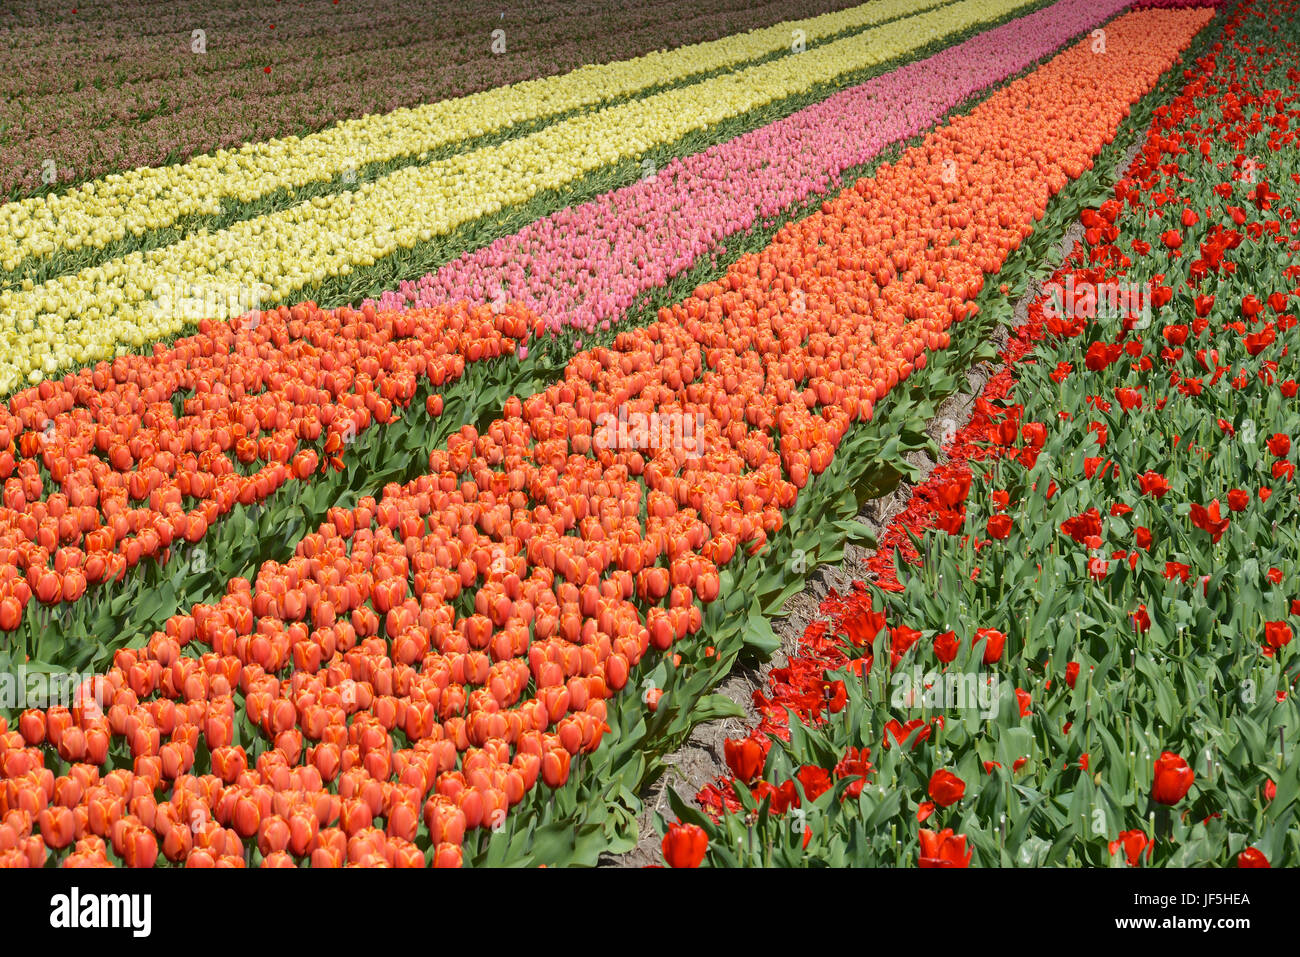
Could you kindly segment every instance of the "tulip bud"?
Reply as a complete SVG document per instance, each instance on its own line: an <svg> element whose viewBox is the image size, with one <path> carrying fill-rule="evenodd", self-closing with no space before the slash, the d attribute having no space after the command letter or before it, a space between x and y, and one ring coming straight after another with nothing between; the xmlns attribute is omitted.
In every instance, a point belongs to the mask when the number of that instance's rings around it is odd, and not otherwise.
<svg viewBox="0 0 1300 957"><path fill-rule="evenodd" d="M124 836L124 846L121 855L129 868L150 868L154 866L158 855L157 839L150 829L141 825L129 826Z"/></svg>
<svg viewBox="0 0 1300 957"><path fill-rule="evenodd" d="M258 832L257 846L264 858L273 852L283 852L289 845L291 833L290 825L280 815L274 815L261 821Z"/></svg>
<svg viewBox="0 0 1300 957"><path fill-rule="evenodd" d="M674 822L670 826L662 841L662 850L665 861L673 868L697 868L706 854L709 842L706 832L697 825Z"/></svg>
<svg viewBox="0 0 1300 957"><path fill-rule="evenodd" d="M390 848L393 853L393 866L400 868L424 868L426 864L424 853L414 844L407 841L400 841L395 838L390 838Z"/></svg>
<svg viewBox="0 0 1300 957"><path fill-rule="evenodd" d="M289 833L288 849L295 857L301 857L311 852L315 847L319 830L319 820L318 815L300 810L294 810L288 817Z"/></svg>
<svg viewBox="0 0 1300 957"><path fill-rule="evenodd" d="M38 818L40 831L46 845L53 850L60 850L72 843L75 833L75 818L71 809L56 806L46 808L40 812Z"/></svg>
<svg viewBox="0 0 1300 957"><path fill-rule="evenodd" d="M433 859L433 867L438 868L458 868L462 866L463 853L460 845L446 844L438 844L435 849Z"/></svg>
<svg viewBox="0 0 1300 957"><path fill-rule="evenodd" d="M334 848L318 847L311 852L311 865L312 869L321 868L340 868L344 866L345 857Z"/></svg>
<svg viewBox="0 0 1300 957"><path fill-rule="evenodd" d="M571 757L570 752L566 749L554 749L547 752L541 759L541 774L544 784L553 790L561 787L567 782L569 774Z"/></svg>
<svg viewBox="0 0 1300 957"><path fill-rule="evenodd" d="M1165 750L1155 762L1151 796L1156 802L1167 805L1177 804L1186 795L1194 780L1194 773L1186 761L1181 756Z"/></svg>
<svg viewBox="0 0 1300 957"><path fill-rule="evenodd" d="M44 712L29 708L20 715L18 723L18 730L29 746L36 746L44 743L46 732L46 716Z"/></svg>
<svg viewBox="0 0 1300 957"><path fill-rule="evenodd" d="M236 799L231 816L231 824L240 838L247 839L257 833L261 820L261 814L257 804L250 796L241 795Z"/></svg>
<svg viewBox="0 0 1300 957"><path fill-rule="evenodd" d="M387 816L387 824L386 833L391 837L397 837L409 842L414 841L419 829L420 815L415 805L405 801L399 801L390 810Z"/></svg>

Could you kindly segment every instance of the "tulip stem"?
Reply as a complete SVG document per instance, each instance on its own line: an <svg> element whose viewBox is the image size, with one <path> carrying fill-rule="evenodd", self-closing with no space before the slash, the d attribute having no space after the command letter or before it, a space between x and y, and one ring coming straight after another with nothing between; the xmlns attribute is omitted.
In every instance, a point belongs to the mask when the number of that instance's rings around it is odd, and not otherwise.
<svg viewBox="0 0 1300 957"><path fill-rule="evenodd" d="M1154 813L1154 837L1163 837L1172 843L1172 819L1170 806L1164 805L1156 805Z"/></svg>

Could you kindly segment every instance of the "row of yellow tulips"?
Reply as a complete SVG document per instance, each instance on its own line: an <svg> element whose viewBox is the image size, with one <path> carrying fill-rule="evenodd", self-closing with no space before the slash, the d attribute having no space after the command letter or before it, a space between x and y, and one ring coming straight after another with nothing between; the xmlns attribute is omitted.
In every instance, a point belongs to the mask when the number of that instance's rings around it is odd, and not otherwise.
<svg viewBox="0 0 1300 957"><path fill-rule="evenodd" d="M459 98L344 122L311 136L281 138L201 156L186 163L107 176L61 195L46 196L0 207L0 266L11 272L26 258L47 256L62 250L105 247L108 243L172 225L187 215L219 215L224 202L253 202L281 188L296 189L314 182L329 181L353 169L422 153L519 124L591 107L663 84L726 68L841 33L941 5L949 0L876 0L849 9L608 64L592 64L563 75L522 82Z"/></svg>

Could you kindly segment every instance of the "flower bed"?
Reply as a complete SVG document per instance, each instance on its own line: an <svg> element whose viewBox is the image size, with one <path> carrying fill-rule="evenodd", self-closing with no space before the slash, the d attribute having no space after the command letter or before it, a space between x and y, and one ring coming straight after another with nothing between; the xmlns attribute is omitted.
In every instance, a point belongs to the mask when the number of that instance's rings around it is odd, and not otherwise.
<svg viewBox="0 0 1300 957"><path fill-rule="evenodd" d="M108 705L26 711L0 739L5 804L0 836L5 864L40 863L52 847L65 864L206 865L459 864L466 833L515 829L486 853L566 857L582 828L541 830L549 811L531 796L537 781L560 790L583 757L598 761L609 714L607 701L651 648L665 652L704 625L705 607L722 598L741 552L758 557L812 478L835 466L837 446L887 395L949 341L948 327L973 315L969 300L1033 231L1051 196L1085 172L1122 120L1208 19L1208 13L1131 13L1108 28L1109 59L1074 46L796 225L651 325L572 359L563 381L532 397L508 401L504 416L480 430L467 426L431 455L428 475L332 514L287 563L265 563L254 582L235 578L222 601L176 617L141 648L121 650L109 672L90 683ZM670 439L646 421L668 421Z"/></svg>

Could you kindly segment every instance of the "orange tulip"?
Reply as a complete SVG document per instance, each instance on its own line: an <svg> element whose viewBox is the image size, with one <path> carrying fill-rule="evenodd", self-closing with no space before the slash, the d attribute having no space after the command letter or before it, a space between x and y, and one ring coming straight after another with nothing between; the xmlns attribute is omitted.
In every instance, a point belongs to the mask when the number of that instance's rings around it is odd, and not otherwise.
<svg viewBox="0 0 1300 957"><path fill-rule="evenodd" d="M554 790L563 786L568 781L570 760L570 752L566 749L555 749L546 753L541 759L541 776L546 786Z"/></svg>

